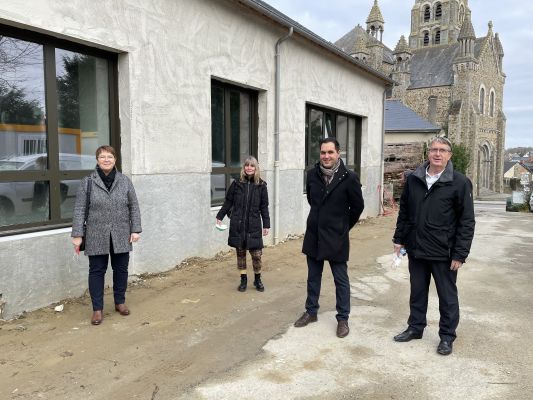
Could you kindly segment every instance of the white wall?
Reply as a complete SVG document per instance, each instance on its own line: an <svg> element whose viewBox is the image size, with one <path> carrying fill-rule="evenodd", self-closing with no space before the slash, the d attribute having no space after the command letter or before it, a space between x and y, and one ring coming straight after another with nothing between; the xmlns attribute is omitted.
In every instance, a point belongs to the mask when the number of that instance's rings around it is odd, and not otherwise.
<svg viewBox="0 0 533 400"><path fill-rule="evenodd" d="M119 52L119 107L120 111L123 171L132 177L140 202L144 229L141 241L133 251L130 273L153 272L170 269L187 257L212 255L226 248L226 234L213 229L216 210L210 207L211 129L210 87L212 77L259 90L258 158L269 186L271 205L273 201L274 125L275 42L287 33L287 29L231 1L215 0L171 0L155 2L133 1L32 0L23 2L7 1L0 3L0 22L6 23ZM383 83L347 62L295 34L281 46L282 64L280 131L280 237L303 232L308 209L303 192L303 177L305 150L305 103L309 102L363 117L361 174L366 206L364 216L376 216L379 211L379 195L377 189L381 182L382 145ZM14 289L21 287L20 275L4 275L6 268L0 268L0 282L11 282L3 287L7 315L51 303L67 295L78 295L83 292L86 276L74 273L64 285L76 288L73 293L59 290L42 296L40 301L25 302ZM35 250L52 240L45 235L28 240L14 238L0 243L2 263L9 253L27 260L21 267L29 277L38 274L34 260L43 258ZM36 291L56 280L56 269L63 271L70 257L51 254L44 260L48 272L30 280ZM54 246L63 248L68 241L68 232L52 232Z"/></svg>

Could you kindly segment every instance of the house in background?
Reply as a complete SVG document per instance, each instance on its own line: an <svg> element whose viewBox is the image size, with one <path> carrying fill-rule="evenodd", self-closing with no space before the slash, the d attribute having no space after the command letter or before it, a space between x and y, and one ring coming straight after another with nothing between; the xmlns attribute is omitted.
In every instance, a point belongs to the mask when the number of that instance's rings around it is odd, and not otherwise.
<svg viewBox="0 0 533 400"><path fill-rule="evenodd" d="M388 99L385 103L385 134L384 157L384 186L390 193L393 198L398 199L403 189L404 181L404 172L408 170L413 170L424 161L425 147L428 142L434 137L439 135L441 129L417 114L398 100Z"/></svg>
<svg viewBox="0 0 533 400"><path fill-rule="evenodd" d="M0 2L1 71L0 97L14 99L18 107L0 109L0 135L9 135L9 149L2 149L7 158L47 153L42 167L19 170L16 164L5 162L0 170L0 184L19 202L33 202L34 193L16 192L19 186L35 185L42 197L39 209L17 212L9 199L0 198L0 210L6 217L0 223L0 290L5 318L83 293L86 288L87 260L73 261L70 239L72 209L63 202L64 188L72 188L91 171L79 163L61 164L63 157L92 157L97 145L110 144L117 148L120 169L133 180L141 206L143 233L131 256L130 273L137 274L169 270L188 257L209 257L227 248L227 234L214 229L215 216L232 179L238 175L243 158L250 154L257 156L269 188L272 233L265 241L273 245L290 235L304 232L308 206L304 190L304 174L319 159L319 139L333 135L341 142L345 163L360 174L365 202L365 216L378 216L381 201L383 128L383 94L393 81L385 74L352 57L260 0L162 0L155 3L67 0L48 1ZM76 145L68 147L60 132L77 132ZM21 140L34 141L28 147Z"/></svg>

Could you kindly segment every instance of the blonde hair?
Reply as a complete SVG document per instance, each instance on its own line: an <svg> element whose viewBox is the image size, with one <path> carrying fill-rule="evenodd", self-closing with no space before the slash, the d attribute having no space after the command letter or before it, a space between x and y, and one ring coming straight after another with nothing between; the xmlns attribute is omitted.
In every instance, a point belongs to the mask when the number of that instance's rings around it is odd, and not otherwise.
<svg viewBox="0 0 533 400"><path fill-rule="evenodd" d="M261 177L260 170L258 162L256 158L252 156L248 156L244 161L240 172L240 182L245 182L247 178L246 179L245 166L248 166L247 165L255 167L255 171L253 180L255 184L260 184L261 180Z"/></svg>

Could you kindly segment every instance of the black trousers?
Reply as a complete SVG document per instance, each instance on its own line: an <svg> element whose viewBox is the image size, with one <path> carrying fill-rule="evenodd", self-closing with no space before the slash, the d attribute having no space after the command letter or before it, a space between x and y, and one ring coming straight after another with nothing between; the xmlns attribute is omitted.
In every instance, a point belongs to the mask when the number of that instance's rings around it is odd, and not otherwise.
<svg viewBox="0 0 533 400"><path fill-rule="evenodd" d="M350 288L346 262L340 262L338 263L329 261L333 276L336 288L336 300L337 320L348 320L350 312ZM315 315L318 313L323 268L324 264L324 260L317 260L311 257L307 256L308 273L307 286L307 298L305 306L308 314Z"/></svg>
<svg viewBox="0 0 533 400"><path fill-rule="evenodd" d="M410 315L408 321L409 327L418 332L422 333L427 324L426 316L428 304L428 296L431 276L433 275L439 299L439 309L440 313L439 330L439 336L443 339L453 341L456 337L456 331L459 321L459 306L458 293L456 284L457 276L457 271L450 270L451 261L436 261L420 259L409 257L409 266L411 290L410 295Z"/></svg>
<svg viewBox="0 0 533 400"><path fill-rule="evenodd" d="M104 288L105 274L107 270L109 255L111 259L111 264L113 271L113 281L114 303L119 304L125 303L125 293L127 288L129 253L121 253L115 254L111 246L111 254L89 256L89 276L88 280L90 297L91 296L93 311L103 310L104 304Z"/></svg>

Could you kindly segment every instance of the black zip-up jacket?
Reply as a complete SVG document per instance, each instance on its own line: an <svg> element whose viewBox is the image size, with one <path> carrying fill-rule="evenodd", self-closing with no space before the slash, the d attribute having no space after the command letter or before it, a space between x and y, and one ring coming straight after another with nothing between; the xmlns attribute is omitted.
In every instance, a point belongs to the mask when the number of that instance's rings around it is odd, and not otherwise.
<svg viewBox="0 0 533 400"><path fill-rule="evenodd" d="M428 190L425 176L429 161L420 166L407 179L400 201L400 207L393 242L404 245L410 255L420 259L437 260L456 260L464 262L468 256L474 235L475 221L472 191L472 184L468 178L454 170L450 160L438 181Z"/></svg>
<svg viewBox="0 0 533 400"><path fill-rule="evenodd" d="M318 163L307 174L306 189L307 197L310 207L302 249L303 253L317 260L326 260L334 262L348 262L350 244L349 231L357 222L364 208L364 201L358 176L355 172L347 170L342 160L339 167L328 186L325 183Z"/></svg>
<svg viewBox="0 0 533 400"><path fill-rule="evenodd" d="M263 243L262 228L270 228L269 206L267 186L266 182L261 180L259 184L255 184L253 181L247 180L245 182L233 181L226 194L225 202L217 214L216 218L222 220L228 213L231 209L230 222L230 226L228 238L228 245L235 248L255 250L263 248Z"/></svg>

